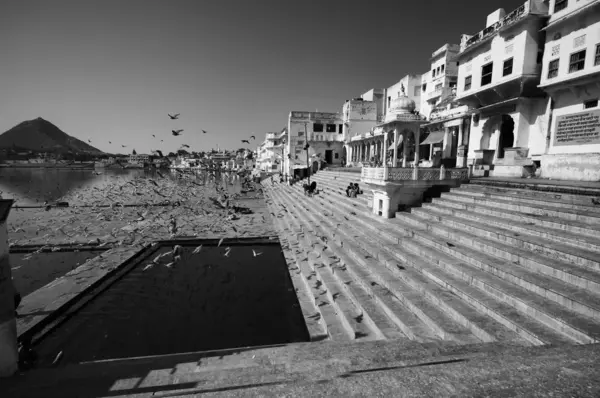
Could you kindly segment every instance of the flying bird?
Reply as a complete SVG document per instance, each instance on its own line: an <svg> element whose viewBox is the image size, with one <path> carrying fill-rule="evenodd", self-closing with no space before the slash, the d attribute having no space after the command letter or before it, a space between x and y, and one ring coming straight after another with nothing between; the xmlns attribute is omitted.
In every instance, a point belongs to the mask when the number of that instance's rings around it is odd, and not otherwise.
<svg viewBox="0 0 600 398"><path fill-rule="evenodd" d="M182 129L178 129L180 130L172 130L172 134L175 136L179 136L181 133L181 132L185 131Z"/></svg>
<svg viewBox="0 0 600 398"><path fill-rule="evenodd" d="M180 114L178 113L174 115L168 114L168 116L169 116L171 120L175 120L178 119L178 118Z"/></svg>
<svg viewBox="0 0 600 398"><path fill-rule="evenodd" d="M203 130L201 131L205 134L207 134L207 131Z"/></svg>
<svg viewBox="0 0 600 398"><path fill-rule="evenodd" d="M190 148L190 146L186 144L182 144L182 147Z"/></svg>
<svg viewBox="0 0 600 398"><path fill-rule="evenodd" d="M261 252L257 252L254 250L252 250L254 257L258 256L264 253Z"/></svg>
<svg viewBox="0 0 600 398"><path fill-rule="evenodd" d="M163 154L162 151L158 150L155 150L152 152L159 154L157 155L161 158L165 156Z"/></svg>
<svg viewBox="0 0 600 398"><path fill-rule="evenodd" d="M151 135L155 138L156 138L154 134Z"/></svg>
<svg viewBox="0 0 600 398"><path fill-rule="evenodd" d="M254 135L250 136L250 139L251 137L254 141L256 139Z"/></svg>
<svg viewBox="0 0 600 398"><path fill-rule="evenodd" d="M249 144L249 141L247 140L241 140L242 143L246 143Z"/></svg>

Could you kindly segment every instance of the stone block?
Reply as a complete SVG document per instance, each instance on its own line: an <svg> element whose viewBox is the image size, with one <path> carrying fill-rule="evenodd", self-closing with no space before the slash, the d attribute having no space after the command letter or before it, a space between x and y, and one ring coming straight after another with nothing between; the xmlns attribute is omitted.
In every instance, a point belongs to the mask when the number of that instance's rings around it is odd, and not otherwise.
<svg viewBox="0 0 600 398"><path fill-rule="evenodd" d="M600 181L600 153L588 153L584 154L553 154L543 155L541 161L541 177L546 178L560 180L591 181Z"/></svg>

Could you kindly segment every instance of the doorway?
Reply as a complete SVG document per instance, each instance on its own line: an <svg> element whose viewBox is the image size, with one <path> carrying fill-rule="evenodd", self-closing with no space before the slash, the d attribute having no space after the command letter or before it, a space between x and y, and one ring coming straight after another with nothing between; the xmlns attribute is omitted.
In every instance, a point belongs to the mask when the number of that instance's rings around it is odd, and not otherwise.
<svg viewBox="0 0 600 398"><path fill-rule="evenodd" d="M330 165L333 163L333 151L331 150L325 150L325 160L329 166Z"/></svg>
<svg viewBox="0 0 600 398"><path fill-rule="evenodd" d="M500 128L500 133L497 154L497 158L500 159L504 157L505 149L513 147L514 139L514 122L512 118L508 115L502 115L502 120Z"/></svg>

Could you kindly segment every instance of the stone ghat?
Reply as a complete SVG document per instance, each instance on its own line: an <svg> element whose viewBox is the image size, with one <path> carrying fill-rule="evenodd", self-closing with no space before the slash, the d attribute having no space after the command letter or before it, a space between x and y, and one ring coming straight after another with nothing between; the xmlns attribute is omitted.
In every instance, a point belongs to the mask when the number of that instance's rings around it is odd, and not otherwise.
<svg viewBox="0 0 600 398"><path fill-rule="evenodd" d="M588 197L568 195L557 198L555 194L508 189L504 191L475 184L466 184L409 212L397 213L395 219L388 220L372 215L367 206L370 198L364 185L365 195L348 199L344 191L349 182L360 182L359 174L322 171L310 178L318 183L319 194L312 197L304 196L301 184L290 186L264 181L268 204L275 218L290 271L312 339L329 339L335 341L397 339L425 342L445 341L460 344L494 342L527 345L587 344L597 342L600 336L600 207L592 207Z"/></svg>

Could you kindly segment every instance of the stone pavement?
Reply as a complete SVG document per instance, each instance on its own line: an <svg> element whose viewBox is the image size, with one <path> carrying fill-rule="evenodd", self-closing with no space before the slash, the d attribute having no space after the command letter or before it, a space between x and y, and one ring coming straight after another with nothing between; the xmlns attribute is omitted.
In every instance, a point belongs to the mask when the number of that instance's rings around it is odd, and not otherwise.
<svg viewBox="0 0 600 398"><path fill-rule="evenodd" d="M292 397L339 396L392 397L600 397L600 379L596 376L600 361L600 345L522 348L493 343L465 346L392 341L343 343L330 342L304 343L280 346L99 362L36 370L0 382L0 389L5 397L124 397L261 396Z"/></svg>

